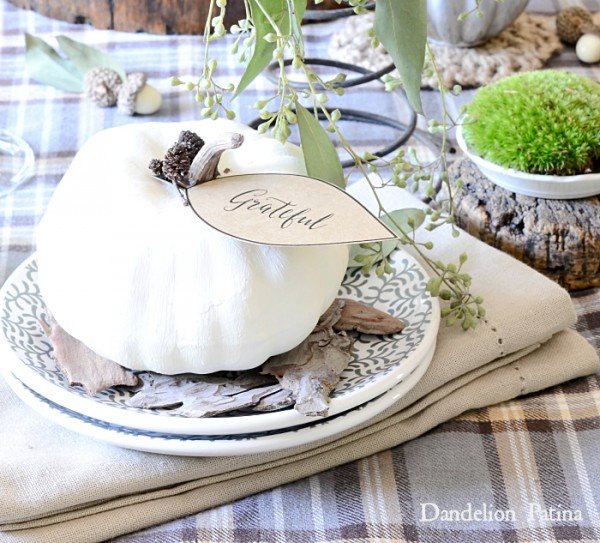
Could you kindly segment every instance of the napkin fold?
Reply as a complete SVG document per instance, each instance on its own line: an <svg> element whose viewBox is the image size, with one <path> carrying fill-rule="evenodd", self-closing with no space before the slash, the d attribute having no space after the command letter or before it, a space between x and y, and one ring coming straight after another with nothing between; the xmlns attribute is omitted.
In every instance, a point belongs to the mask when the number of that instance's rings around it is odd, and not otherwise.
<svg viewBox="0 0 600 543"><path fill-rule="evenodd" d="M473 276L472 292L484 297L487 314L475 331L464 332L458 327L440 327L436 351L427 373L409 393L384 412L353 429L307 445L259 455L210 458L191 458L152 454L122 449L75 434L42 418L20 402L2 379L0 390L0 541L14 543L83 543L100 541L235 500L398 445L465 411L497 403L597 371L600 366L597 354L585 339L569 329L577 320L568 292L527 266L463 233L456 239L446 226L429 234L435 245L430 255L444 261L456 260L461 251L470 255L464 269ZM384 194L387 209L419 206L419 202L406 192L395 189ZM358 183L350 191L369 207L374 204L368 186Z"/></svg>

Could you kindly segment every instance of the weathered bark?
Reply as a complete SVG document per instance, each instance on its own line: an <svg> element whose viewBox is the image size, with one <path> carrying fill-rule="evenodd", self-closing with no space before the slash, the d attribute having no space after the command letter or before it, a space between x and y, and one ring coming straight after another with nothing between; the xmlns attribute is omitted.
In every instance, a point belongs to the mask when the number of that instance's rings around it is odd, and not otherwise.
<svg viewBox="0 0 600 543"><path fill-rule="evenodd" d="M203 32L210 2L209 0L151 0L139 1L115 0L10 0L8 1L18 7L32 10L49 17L76 23L88 23L97 28L136 32L146 32L158 34L199 34ZM245 16L244 2L237 0L228 3L225 24L227 28ZM339 6L332 0L327 0L316 7L312 0L308 4L309 9L328 9Z"/></svg>
<svg viewBox="0 0 600 543"><path fill-rule="evenodd" d="M515 194L497 186L487 179L470 160L461 157L450 168L450 177L453 184L459 177L464 183L462 190L456 194L456 215L459 226L483 241L515 257L570 290L600 286L600 197L571 200L558 200L540 199Z"/></svg>

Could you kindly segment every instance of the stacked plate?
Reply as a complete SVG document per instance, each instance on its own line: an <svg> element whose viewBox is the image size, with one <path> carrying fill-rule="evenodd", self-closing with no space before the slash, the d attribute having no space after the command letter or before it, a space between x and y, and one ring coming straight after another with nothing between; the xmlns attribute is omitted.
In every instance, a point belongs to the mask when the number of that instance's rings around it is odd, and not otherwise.
<svg viewBox="0 0 600 543"><path fill-rule="evenodd" d="M79 387L72 387L56 366L51 347L40 326L45 310L37 282L37 263L34 255L19 267L0 290L0 315L2 326L0 337L0 371L11 388L24 402L44 416L69 429L118 446L150 452L191 456L243 455L274 451L310 443L345 431L370 419L392 405L413 388L425 372L433 356L440 319L438 302L426 293L427 274L410 255L399 251L392 257L393 273L382 277L349 272L340 290L340 296L355 299L378 308L403 320L407 326L401 333L387 336L359 334L355 342L353 358L332 394L328 417L307 417L291 409L274 412L224 415L211 418L189 418L164 409L143 409L130 406L129 401L134 392L126 387L108 389L91 398Z"/></svg>

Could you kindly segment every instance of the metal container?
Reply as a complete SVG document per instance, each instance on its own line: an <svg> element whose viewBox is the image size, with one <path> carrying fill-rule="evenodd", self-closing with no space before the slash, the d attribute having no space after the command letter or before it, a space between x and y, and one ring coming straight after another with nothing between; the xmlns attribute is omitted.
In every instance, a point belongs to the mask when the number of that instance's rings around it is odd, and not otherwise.
<svg viewBox="0 0 600 543"><path fill-rule="evenodd" d="M516 18L525 10L529 0L481 0L480 5L483 14L480 18L475 11L466 16L463 20L459 20L459 16L476 8L476 0L427 0L428 18L428 37L432 42L461 47L472 47L483 43L496 36L513 23Z"/></svg>

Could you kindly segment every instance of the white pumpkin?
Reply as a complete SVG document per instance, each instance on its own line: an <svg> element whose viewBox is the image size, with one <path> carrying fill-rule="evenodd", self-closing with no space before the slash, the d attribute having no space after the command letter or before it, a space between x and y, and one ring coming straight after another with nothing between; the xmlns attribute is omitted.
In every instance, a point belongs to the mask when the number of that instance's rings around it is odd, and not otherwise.
<svg viewBox="0 0 600 543"><path fill-rule="evenodd" d="M161 158L183 130L193 130L206 140L225 131L236 131L244 134L242 147L223 153L218 170L229 174L271 172L305 174L302 152L295 146L283 145L244 126L228 121L200 121L185 123L144 123L110 129L96 134L81 148L56 190L38 229L37 245L40 289L48 308L64 329L96 352L131 369L173 374L185 372L208 373L220 370L242 370L258 366L270 356L293 348L311 332L318 319L336 296L347 265L348 252L346 246L278 247L249 244L226 236L208 227L183 203L170 186L153 178L148 166L150 158Z"/></svg>

